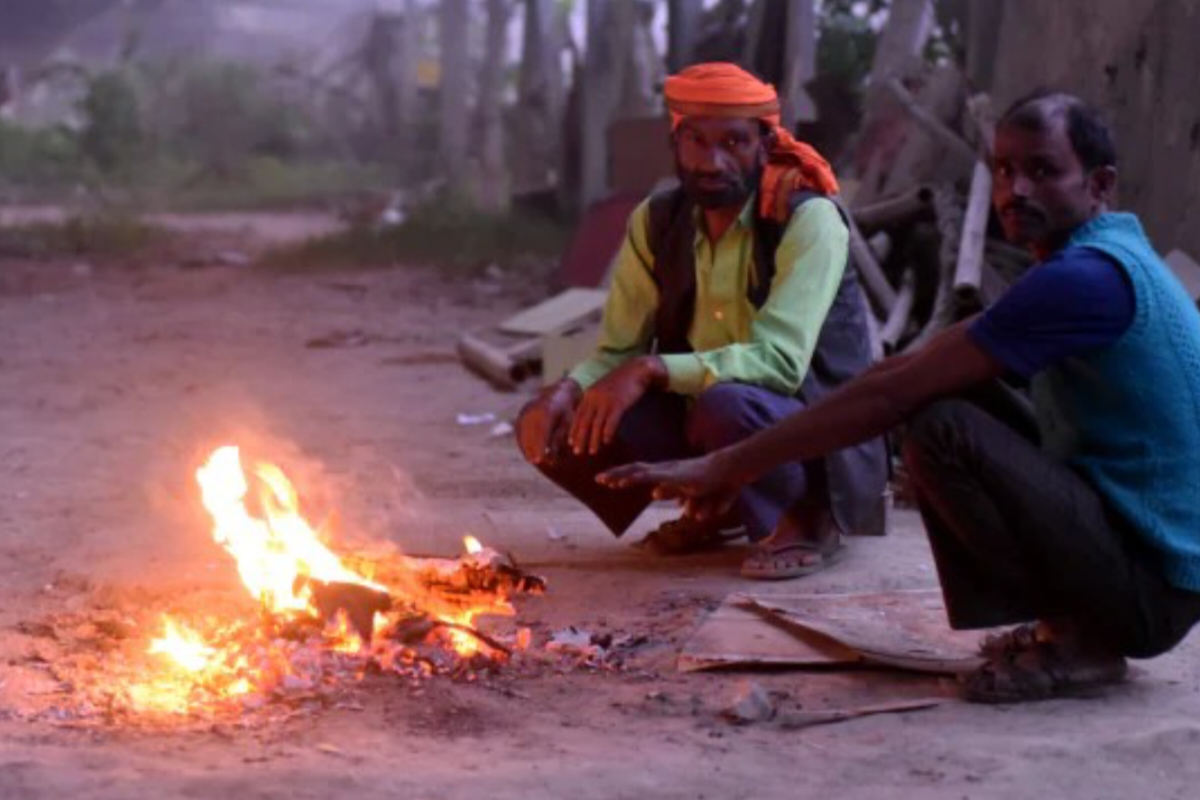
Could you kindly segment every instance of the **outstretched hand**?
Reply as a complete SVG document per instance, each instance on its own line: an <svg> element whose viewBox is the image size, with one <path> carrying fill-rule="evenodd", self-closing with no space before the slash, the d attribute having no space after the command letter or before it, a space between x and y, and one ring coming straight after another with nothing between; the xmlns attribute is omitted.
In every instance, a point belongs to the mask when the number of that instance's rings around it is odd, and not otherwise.
<svg viewBox="0 0 1200 800"><path fill-rule="evenodd" d="M597 481L607 487L617 489L652 486L655 499L677 499L683 502L686 515L702 521L723 517L736 500L740 483L723 468L720 462L710 454L694 459L655 463L635 463L614 468L597 476Z"/></svg>

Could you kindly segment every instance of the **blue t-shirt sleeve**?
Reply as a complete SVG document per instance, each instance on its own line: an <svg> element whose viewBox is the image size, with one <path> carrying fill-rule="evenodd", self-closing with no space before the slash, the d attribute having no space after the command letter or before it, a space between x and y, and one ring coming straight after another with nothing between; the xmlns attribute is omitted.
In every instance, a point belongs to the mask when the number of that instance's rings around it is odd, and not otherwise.
<svg viewBox="0 0 1200 800"><path fill-rule="evenodd" d="M968 336L979 346L1011 372L1027 379L1054 363L1069 357L1078 356L1115 343L1133 322L1136 305L1135 293L1121 266L1102 253L1086 248L1068 248L1032 270L970 326Z"/></svg>

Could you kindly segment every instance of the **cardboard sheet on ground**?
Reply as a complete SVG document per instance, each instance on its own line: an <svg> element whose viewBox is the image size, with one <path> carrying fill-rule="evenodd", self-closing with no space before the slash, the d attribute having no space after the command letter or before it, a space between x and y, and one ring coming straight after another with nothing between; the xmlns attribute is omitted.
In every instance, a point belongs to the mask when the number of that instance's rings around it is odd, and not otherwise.
<svg viewBox="0 0 1200 800"><path fill-rule="evenodd" d="M724 667L783 666L805 667L872 664L922 672L952 674L972 669L980 663L977 653L979 632L955 632L948 628L939 590L924 590L881 593L806 595L731 595L700 627L683 648L676 665L681 672Z"/></svg>

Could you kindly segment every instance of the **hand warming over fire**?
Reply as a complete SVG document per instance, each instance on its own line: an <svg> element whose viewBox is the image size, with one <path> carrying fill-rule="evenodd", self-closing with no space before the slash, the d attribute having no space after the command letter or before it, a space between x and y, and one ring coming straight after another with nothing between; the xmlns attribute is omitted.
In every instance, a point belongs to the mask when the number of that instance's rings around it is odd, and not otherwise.
<svg viewBox="0 0 1200 800"><path fill-rule="evenodd" d="M635 463L611 469L597 476L597 481L607 487L617 489L653 485L655 499L678 499L683 502L686 515L701 520L718 519L728 511L736 499L740 481L719 456L719 452L694 459L654 463Z"/></svg>

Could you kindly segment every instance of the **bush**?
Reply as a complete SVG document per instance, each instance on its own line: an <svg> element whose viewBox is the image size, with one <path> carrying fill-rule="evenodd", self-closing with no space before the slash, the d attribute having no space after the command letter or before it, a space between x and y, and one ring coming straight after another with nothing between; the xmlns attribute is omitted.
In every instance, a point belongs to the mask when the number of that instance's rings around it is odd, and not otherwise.
<svg viewBox="0 0 1200 800"><path fill-rule="evenodd" d="M99 214L72 216L61 222L38 222L0 228L0 256L35 258L83 256L127 256L140 251L166 237L166 232L142 221L135 216L120 212L108 212Z"/></svg>
<svg viewBox="0 0 1200 800"><path fill-rule="evenodd" d="M61 187L77 181L83 170L83 160L77 136L64 127L27 129L0 119L0 182L9 182L21 186L44 187Z"/></svg>
<svg viewBox="0 0 1200 800"><path fill-rule="evenodd" d="M459 269L481 268L489 264L512 266L529 260L552 261L560 256L569 231L558 223L526 213L487 214L471 210L450 200L430 202L415 209L401 225L383 228L357 227L270 252L262 260L262 266L285 270L370 268L385 267L399 263L424 264Z"/></svg>
<svg viewBox="0 0 1200 800"><path fill-rule="evenodd" d="M79 107L85 121L79 139L79 150L92 163L102 175L112 177L128 172L142 154L144 143L144 135L138 97L132 78L121 69L95 75L88 79L86 91Z"/></svg>

